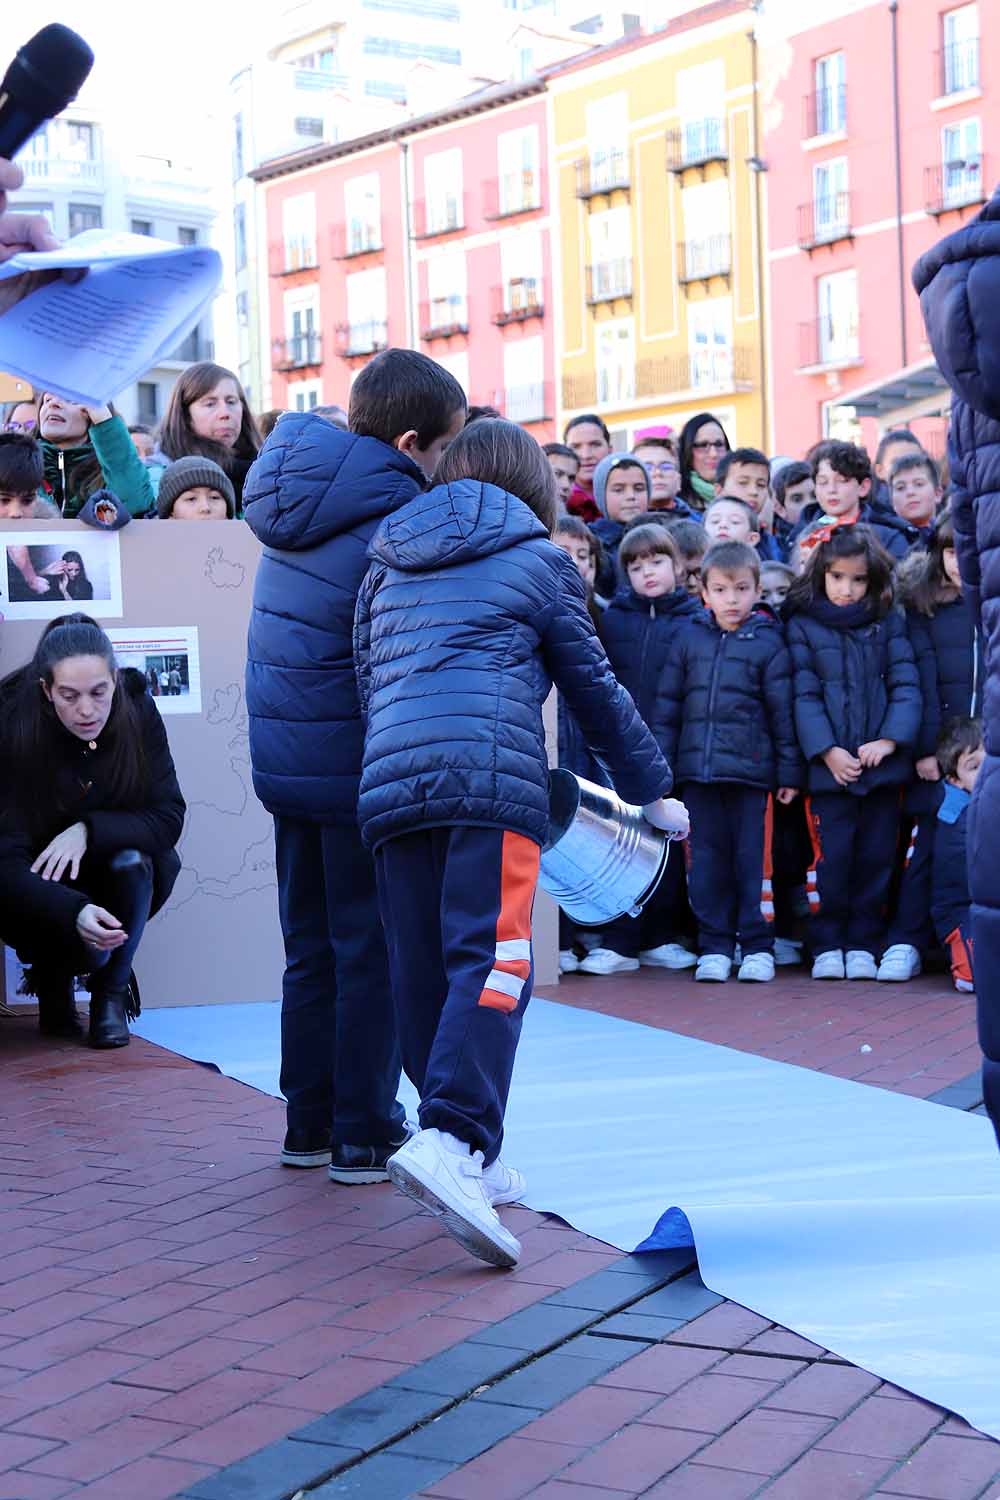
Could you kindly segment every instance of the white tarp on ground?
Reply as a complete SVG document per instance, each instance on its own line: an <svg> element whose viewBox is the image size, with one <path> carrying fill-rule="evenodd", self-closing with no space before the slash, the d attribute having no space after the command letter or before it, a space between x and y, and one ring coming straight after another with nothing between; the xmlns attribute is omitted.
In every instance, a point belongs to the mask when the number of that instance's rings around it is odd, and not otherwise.
<svg viewBox="0 0 1000 1500"><path fill-rule="evenodd" d="M504 1155L529 1178L528 1204L624 1250L696 1242L701 1274L707 1286L907 1390L959 1413L978 1429L1000 1439L1000 1163L991 1126L982 1117L606 1016L535 1000L527 1016L511 1097ZM134 1030L147 1039L277 1095L279 1016L277 1004L159 1009L142 1015Z"/></svg>

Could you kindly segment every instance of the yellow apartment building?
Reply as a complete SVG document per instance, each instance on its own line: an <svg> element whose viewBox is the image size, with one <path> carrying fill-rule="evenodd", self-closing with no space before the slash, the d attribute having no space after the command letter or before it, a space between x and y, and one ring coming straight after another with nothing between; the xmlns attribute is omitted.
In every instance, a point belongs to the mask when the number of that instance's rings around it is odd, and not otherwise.
<svg viewBox="0 0 1000 1500"><path fill-rule="evenodd" d="M593 410L604 418L618 447L629 446L636 428L664 421L679 428L690 415L707 408L719 414L733 443L768 447L767 374L762 309L765 245L753 12L746 0L720 0L689 10L661 32L613 45L548 72L550 151L560 224L554 264L560 426L577 413Z"/></svg>

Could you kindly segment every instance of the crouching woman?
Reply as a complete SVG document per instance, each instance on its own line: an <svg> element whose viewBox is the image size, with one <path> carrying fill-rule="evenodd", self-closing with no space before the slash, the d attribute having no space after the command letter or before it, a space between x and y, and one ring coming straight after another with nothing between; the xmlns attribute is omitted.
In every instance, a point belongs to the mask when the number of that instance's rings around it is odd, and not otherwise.
<svg viewBox="0 0 1000 1500"><path fill-rule="evenodd" d="M148 919L168 897L181 865L175 850L186 813L162 721L139 671L117 668L112 645L100 627L86 615L72 614L52 622L44 632L31 663L0 683L0 938L31 968L28 986L38 999L41 1032L59 1037L80 1035L74 1000L74 975L88 975L91 994L89 1044L100 1049L128 1045L127 1019L138 1013L138 993L131 967Z"/></svg>

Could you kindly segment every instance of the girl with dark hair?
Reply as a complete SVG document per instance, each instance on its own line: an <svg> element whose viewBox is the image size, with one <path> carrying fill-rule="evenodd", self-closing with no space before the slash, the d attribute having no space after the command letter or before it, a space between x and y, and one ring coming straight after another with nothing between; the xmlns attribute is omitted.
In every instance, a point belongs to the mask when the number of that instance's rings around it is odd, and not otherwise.
<svg viewBox="0 0 1000 1500"><path fill-rule="evenodd" d="M95 491L107 487L134 517L143 515L153 503L154 494L148 470L139 456L123 419L108 405L90 408L70 402L48 391L41 398L39 424L44 466L43 497L53 500L64 518L76 518Z"/></svg>
<svg viewBox="0 0 1000 1500"><path fill-rule="evenodd" d="M467 1249L493 1265L515 1265L521 1246L499 1220L495 1205L519 1200L524 1180L499 1160L505 1106L518 1039L532 985L531 914L541 851L549 832L549 774L541 709L554 679L592 750L604 760L621 793L665 826L687 832L684 808L660 802L671 786L670 770L628 696L615 679L593 629L578 568L549 538L557 504L554 478L543 450L516 424L499 419L473 422L454 438L437 468L432 487L386 518L368 550L374 562L360 592L355 620L355 657L361 706L367 725L358 814L365 843L374 851L393 996L405 1069L420 1093L420 1131L387 1160L388 1177L402 1190L430 1208Z"/></svg>
<svg viewBox="0 0 1000 1500"><path fill-rule="evenodd" d="M921 973L923 955L934 939L931 918L933 856L939 809L944 791L936 750L944 726L955 718L977 718L982 708L982 678L979 640L972 610L961 593L953 521L946 510L923 551L912 551L898 567L897 581L920 679L923 702L922 726L915 748L917 776L905 795L903 824L905 855L895 913L889 928L889 945L880 964L878 978L902 983Z"/></svg>
<svg viewBox="0 0 1000 1500"><path fill-rule="evenodd" d="M62 558L42 569L41 576L49 578L49 597L77 601L88 601L93 599L93 587L87 576L82 556L78 551L71 550L63 553Z"/></svg>
<svg viewBox="0 0 1000 1500"><path fill-rule="evenodd" d="M74 613L48 624L31 662L0 684L0 936L30 967L29 990L38 996L40 1028L45 1035L80 1035L74 1001L74 975L90 975L90 1046L116 1048L128 1044L127 1016L138 1014L138 994L131 966L148 918L168 897L180 867L174 847L182 830L185 809L160 715L146 693L143 673L117 668L111 642L88 616Z"/></svg>
<svg viewBox="0 0 1000 1500"><path fill-rule="evenodd" d="M721 458L731 447L727 435L717 418L711 412L702 412L690 418L681 431L679 443L679 461L681 473L680 499L696 513L704 512L715 497L715 475Z"/></svg>
<svg viewBox="0 0 1000 1500"><path fill-rule="evenodd" d="M901 614L893 606L892 561L866 526L832 527L816 545L802 574L791 587L785 609L794 672L796 732L808 764L806 809L813 855L807 878L814 979L874 979L877 974L876 954L884 945L883 913L887 905L898 833L900 789L912 776L911 752L920 732L922 700L914 655Z"/></svg>
<svg viewBox="0 0 1000 1500"><path fill-rule="evenodd" d="M158 488L163 471L171 462L184 457L197 456L209 459L218 464L230 478L235 491L237 516L242 513L242 496L245 477L261 446L262 439L241 384L233 372L211 361L189 365L177 378L159 434L159 450L150 461L154 487Z"/></svg>

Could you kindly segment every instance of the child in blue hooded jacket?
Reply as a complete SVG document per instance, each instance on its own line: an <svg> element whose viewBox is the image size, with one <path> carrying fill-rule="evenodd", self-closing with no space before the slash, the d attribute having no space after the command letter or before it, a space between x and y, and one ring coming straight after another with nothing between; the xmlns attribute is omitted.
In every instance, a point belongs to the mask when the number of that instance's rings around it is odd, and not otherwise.
<svg viewBox="0 0 1000 1500"><path fill-rule="evenodd" d="M437 470L434 487L385 521L372 544L373 565L359 596L355 628L355 656L361 704L367 720L359 815L364 841L374 852L405 1069L420 1093L419 1130L387 1163L392 1182L433 1211L468 1250L494 1265L516 1265L521 1247L494 1212L489 1175L498 1155L515 1051L532 984L531 915L541 852L549 831L548 770L541 706L555 680L592 748L607 765L621 794L663 825L686 831L684 809L661 801L672 785L670 769L608 665L587 611L583 583L573 561L548 539L555 517L554 477L538 445L513 422L473 422L454 442Z"/></svg>
<svg viewBox="0 0 1000 1500"><path fill-rule="evenodd" d="M642 462L629 453L610 453L594 469L593 484L594 501L601 512L601 519L589 524L604 548L605 559L595 584L595 592L604 599L612 598L620 581L617 562L619 548L629 523L650 510L652 488L649 472Z"/></svg>

